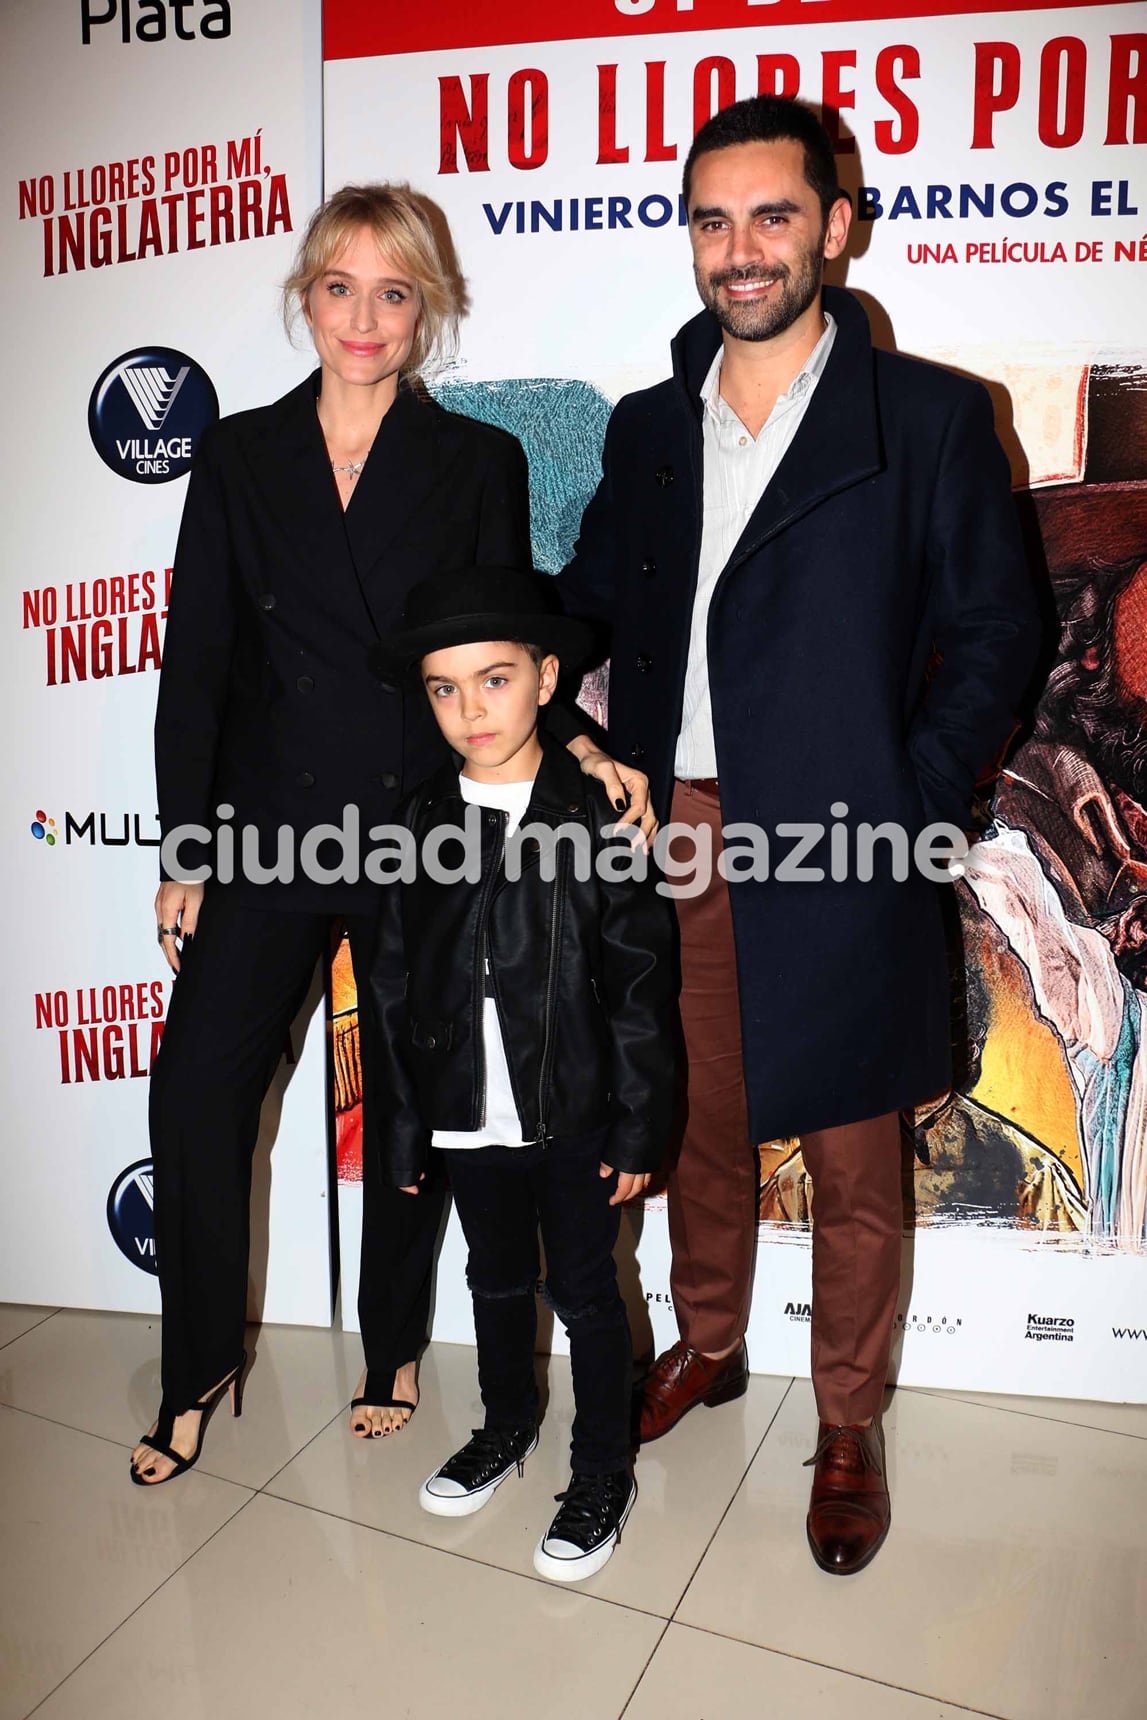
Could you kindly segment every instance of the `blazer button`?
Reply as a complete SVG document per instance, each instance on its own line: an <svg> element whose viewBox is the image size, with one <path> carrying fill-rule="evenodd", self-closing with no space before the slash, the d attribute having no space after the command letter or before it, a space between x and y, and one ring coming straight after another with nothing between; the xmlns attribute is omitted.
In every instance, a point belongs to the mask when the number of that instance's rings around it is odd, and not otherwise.
<svg viewBox="0 0 1147 1720"><path fill-rule="evenodd" d="M668 487L672 485L674 481L674 470L670 465L657 469L656 476L656 482L663 487Z"/></svg>
<svg viewBox="0 0 1147 1720"><path fill-rule="evenodd" d="M645 756L645 748L639 743L635 743L630 750L630 756L634 761L638 761Z"/></svg>
<svg viewBox="0 0 1147 1720"><path fill-rule="evenodd" d="M427 1049L431 1051L436 1050L437 1041L436 1036L428 1033L425 1037L425 1044Z"/></svg>
<svg viewBox="0 0 1147 1720"><path fill-rule="evenodd" d="M276 602L274 595L270 593L263 593L259 599L259 606L262 610L267 611L274 609Z"/></svg>
<svg viewBox="0 0 1147 1720"><path fill-rule="evenodd" d="M635 662L635 666L638 672L643 674L649 672L653 666L653 660L651 656L642 653L637 655Z"/></svg>
<svg viewBox="0 0 1147 1720"><path fill-rule="evenodd" d="M641 572L645 577L651 578L657 574L657 564L651 560L644 560L641 564Z"/></svg>
<svg viewBox="0 0 1147 1720"><path fill-rule="evenodd" d="M297 678L296 684L297 690L304 694L312 692L314 688L314 679L308 675L302 675Z"/></svg>
<svg viewBox="0 0 1147 1720"><path fill-rule="evenodd" d="M303 771L298 774L296 780L298 786L305 789L310 788L314 785L315 779L313 774L308 771Z"/></svg>
<svg viewBox="0 0 1147 1720"><path fill-rule="evenodd" d="M398 786L398 776L392 772L384 772L379 775L378 780L379 784L390 791Z"/></svg>

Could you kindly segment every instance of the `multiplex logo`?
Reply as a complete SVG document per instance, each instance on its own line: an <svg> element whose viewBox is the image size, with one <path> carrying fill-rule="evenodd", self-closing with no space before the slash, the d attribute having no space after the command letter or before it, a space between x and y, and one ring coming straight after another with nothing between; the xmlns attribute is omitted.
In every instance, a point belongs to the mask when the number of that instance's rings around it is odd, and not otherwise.
<svg viewBox="0 0 1147 1720"><path fill-rule="evenodd" d="M158 815L153 815L155 834L144 834L142 814L126 812L116 814L92 811L79 815L65 811L62 833L55 819L38 810L30 826L32 837L53 847L62 841L64 847L86 842L89 846L122 847L132 845L146 848L160 846Z"/></svg>
<svg viewBox="0 0 1147 1720"><path fill-rule="evenodd" d="M141 1160L127 1167L114 1181L107 1200L107 1222L116 1245L130 1262L145 1272L157 1274L154 1232L154 1193L152 1160Z"/></svg>
<svg viewBox="0 0 1147 1720"><path fill-rule="evenodd" d="M790 1301L785 1303L784 1312L791 1322L811 1323L811 1302L794 1302Z"/></svg>
<svg viewBox="0 0 1147 1720"><path fill-rule="evenodd" d="M1029 1313L1025 1341L1047 1341L1074 1342L1074 1320L1070 1318L1045 1316Z"/></svg>
<svg viewBox="0 0 1147 1720"><path fill-rule="evenodd" d="M91 45L93 28L119 21L121 43L128 44L132 39L147 42L167 40L169 19L172 37L185 41L197 40L196 30L188 27L187 13L191 12L198 27L198 35L208 40L228 38L231 33L231 7L228 0L205 0L200 14L198 0L135 0L134 18L132 0L108 0L99 8L90 0L81 0L80 11L82 45Z"/></svg>
<svg viewBox="0 0 1147 1720"><path fill-rule="evenodd" d="M88 409L89 434L99 456L111 470L132 481L149 484L170 482L188 472L202 433L219 418L218 400L211 380L195 360L174 349L149 346L124 354L105 370L94 387Z"/></svg>

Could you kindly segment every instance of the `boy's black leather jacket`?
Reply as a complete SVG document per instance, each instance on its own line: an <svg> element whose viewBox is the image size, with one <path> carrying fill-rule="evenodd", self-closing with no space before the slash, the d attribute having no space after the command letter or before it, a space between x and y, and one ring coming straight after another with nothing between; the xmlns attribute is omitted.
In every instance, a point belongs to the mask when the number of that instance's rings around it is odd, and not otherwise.
<svg viewBox="0 0 1147 1720"><path fill-rule="evenodd" d="M579 882L570 840L561 838L546 882L536 839L523 838L519 879L505 876L506 814L463 802L455 769L448 765L402 803L398 819L413 833L421 857L426 833L443 826L462 830L467 809L481 832L481 874L473 881L433 882L420 862L415 881L385 885L371 989L381 1030L377 1123L384 1173L395 1186L413 1185L424 1168L432 1129L468 1130L481 1126L486 1101L482 1024L487 956L524 1140L541 1141L610 1126L603 1161L624 1172L656 1170L666 1147L673 1103L676 959L671 904L656 893L653 862L646 879L601 877L596 866ZM564 748L548 741L520 832L530 825L580 827L578 840L594 859L604 850L629 851L629 839L601 834L618 816L600 787ZM459 843L447 841L440 854L445 865L461 864Z"/></svg>

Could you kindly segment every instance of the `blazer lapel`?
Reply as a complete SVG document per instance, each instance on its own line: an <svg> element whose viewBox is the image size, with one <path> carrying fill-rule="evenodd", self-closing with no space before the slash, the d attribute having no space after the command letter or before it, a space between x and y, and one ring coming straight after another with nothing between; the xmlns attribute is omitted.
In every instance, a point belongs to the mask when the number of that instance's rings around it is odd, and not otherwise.
<svg viewBox="0 0 1147 1720"><path fill-rule="evenodd" d="M750 557L776 535L824 501L880 471L883 464L876 404L871 341L865 312L847 292L827 288L824 303L838 324L830 357L799 428L730 557L729 570Z"/></svg>
<svg viewBox="0 0 1147 1720"><path fill-rule="evenodd" d="M422 401L415 389L404 385L383 419L345 515L346 538L360 583L366 582L374 565L427 501L442 476L443 461L441 414L432 402Z"/></svg>
<svg viewBox="0 0 1147 1720"><path fill-rule="evenodd" d="M314 599L345 615L349 604L357 626L366 627L368 635L375 632L356 577L343 516L316 410L317 372L283 398L277 423L251 447L250 457L258 489L266 500L265 523L281 540L283 561L295 563L304 573Z"/></svg>

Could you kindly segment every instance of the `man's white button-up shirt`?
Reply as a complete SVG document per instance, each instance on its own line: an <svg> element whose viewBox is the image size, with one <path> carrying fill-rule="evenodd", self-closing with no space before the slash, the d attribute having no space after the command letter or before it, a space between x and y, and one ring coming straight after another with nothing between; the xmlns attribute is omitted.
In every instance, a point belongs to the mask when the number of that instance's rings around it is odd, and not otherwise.
<svg viewBox="0 0 1147 1720"><path fill-rule="evenodd" d="M707 626L710 606L717 582L761 497L793 439L828 360L836 332L835 320L826 313L824 334L785 394L779 396L757 438L752 436L720 393L723 346L719 348L700 393L703 403L703 523L697 586L692 618L681 725L675 756L675 774L680 778L710 778L718 776L713 728L707 652Z"/></svg>

